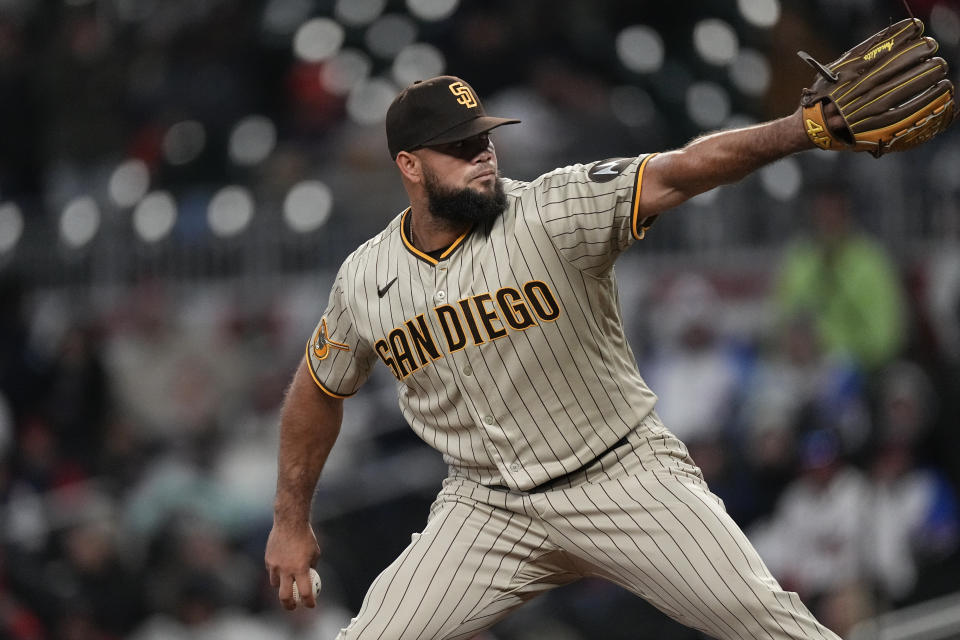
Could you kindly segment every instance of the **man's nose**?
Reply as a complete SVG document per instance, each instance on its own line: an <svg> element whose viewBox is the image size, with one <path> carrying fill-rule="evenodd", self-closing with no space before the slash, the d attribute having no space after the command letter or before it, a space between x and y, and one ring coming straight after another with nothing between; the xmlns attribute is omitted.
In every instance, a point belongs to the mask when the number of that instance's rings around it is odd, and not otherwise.
<svg viewBox="0 0 960 640"><path fill-rule="evenodd" d="M493 159L494 153L494 147L492 141L488 141L487 145L483 148L481 148L474 158L474 162L488 162Z"/></svg>

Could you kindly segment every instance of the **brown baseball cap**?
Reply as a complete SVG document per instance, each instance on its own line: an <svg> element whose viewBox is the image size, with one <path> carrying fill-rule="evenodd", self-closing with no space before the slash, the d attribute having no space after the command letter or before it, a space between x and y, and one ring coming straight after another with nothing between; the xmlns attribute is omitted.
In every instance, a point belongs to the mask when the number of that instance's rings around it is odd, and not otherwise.
<svg viewBox="0 0 960 640"><path fill-rule="evenodd" d="M487 116L481 103L472 87L461 79L453 76L439 76L423 81L418 81L404 89L391 103L386 116L386 130L389 152L395 160L400 151L410 151L418 148L458 141L484 133L502 125L517 123L521 120Z"/></svg>

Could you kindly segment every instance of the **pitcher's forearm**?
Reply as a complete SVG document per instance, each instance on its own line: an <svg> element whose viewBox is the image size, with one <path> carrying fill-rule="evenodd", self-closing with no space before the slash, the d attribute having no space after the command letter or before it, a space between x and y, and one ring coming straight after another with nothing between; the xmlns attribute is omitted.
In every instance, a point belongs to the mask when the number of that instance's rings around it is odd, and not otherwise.
<svg viewBox="0 0 960 640"><path fill-rule="evenodd" d="M758 125L713 133L699 137L680 149L660 154L650 160L644 174L640 207L644 215L653 215L679 205L688 199L718 186L737 182L763 166L787 156L813 147L803 128L800 110L789 116Z"/></svg>
<svg viewBox="0 0 960 640"><path fill-rule="evenodd" d="M281 417L277 489L274 507L274 523L291 524L309 522L311 502L322 469L339 433L342 417L342 400L333 398L323 393L312 380L305 361L297 371L285 398Z"/></svg>
<svg viewBox="0 0 960 640"><path fill-rule="evenodd" d="M799 110L792 115L765 123L740 129L714 133L697 138L683 149L677 180L689 190L701 192L720 185L737 182L756 170L770 163L797 152L812 148L812 144L803 129Z"/></svg>

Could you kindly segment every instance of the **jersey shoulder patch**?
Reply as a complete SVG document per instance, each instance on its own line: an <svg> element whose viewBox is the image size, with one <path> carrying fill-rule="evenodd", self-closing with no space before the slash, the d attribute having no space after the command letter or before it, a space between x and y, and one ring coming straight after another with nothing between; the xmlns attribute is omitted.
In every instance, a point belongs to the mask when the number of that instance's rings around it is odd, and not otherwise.
<svg viewBox="0 0 960 640"><path fill-rule="evenodd" d="M350 351L350 347L346 344L336 342L330 339L328 333L326 315L321 320L311 341L311 346L314 356L319 360L324 360L329 354L331 348L343 351Z"/></svg>
<svg viewBox="0 0 960 640"><path fill-rule="evenodd" d="M596 162L588 171L588 176L591 181L601 183L612 180L622 173L624 169L636 160L636 157L629 157L625 158L612 158Z"/></svg>

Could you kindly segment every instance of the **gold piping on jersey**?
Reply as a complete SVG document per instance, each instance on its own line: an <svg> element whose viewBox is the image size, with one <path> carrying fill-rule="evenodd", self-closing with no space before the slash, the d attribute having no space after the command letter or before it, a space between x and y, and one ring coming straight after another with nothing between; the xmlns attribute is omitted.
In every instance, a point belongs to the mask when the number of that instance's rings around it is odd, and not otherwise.
<svg viewBox="0 0 960 640"><path fill-rule="evenodd" d="M449 257L455 249L459 247L472 229L472 227L459 237L436 259L416 248L407 237L405 232L406 224L406 219L411 210L410 206L403 212L400 223L400 232L403 243L407 250L416 257L434 266Z"/></svg>
<svg viewBox="0 0 960 640"><path fill-rule="evenodd" d="M648 162L658 154L652 153L643 159L637 171L637 176L634 191L634 200L632 218L631 230L635 239L640 240L644 238L646 231L656 218L657 216L648 216L639 221L640 196L642 187L643 173Z"/></svg>
<svg viewBox="0 0 960 640"><path fill-rule="evenodd" d="M437 306L433 310L445 340L445 345L441 345L433 336L424 314L420 314L388 332L387 336L374 341L374 351L399 381L438 359L471 346L478 346L490 341L506 337L513 331L522 331L539 324L537 319L544 322L554 322L560 315L562 310L555 296L546 283L537 279L524 284L521 291L513 287L503 287L494 293L486 292L461 299L457 303Z"/></svg>

